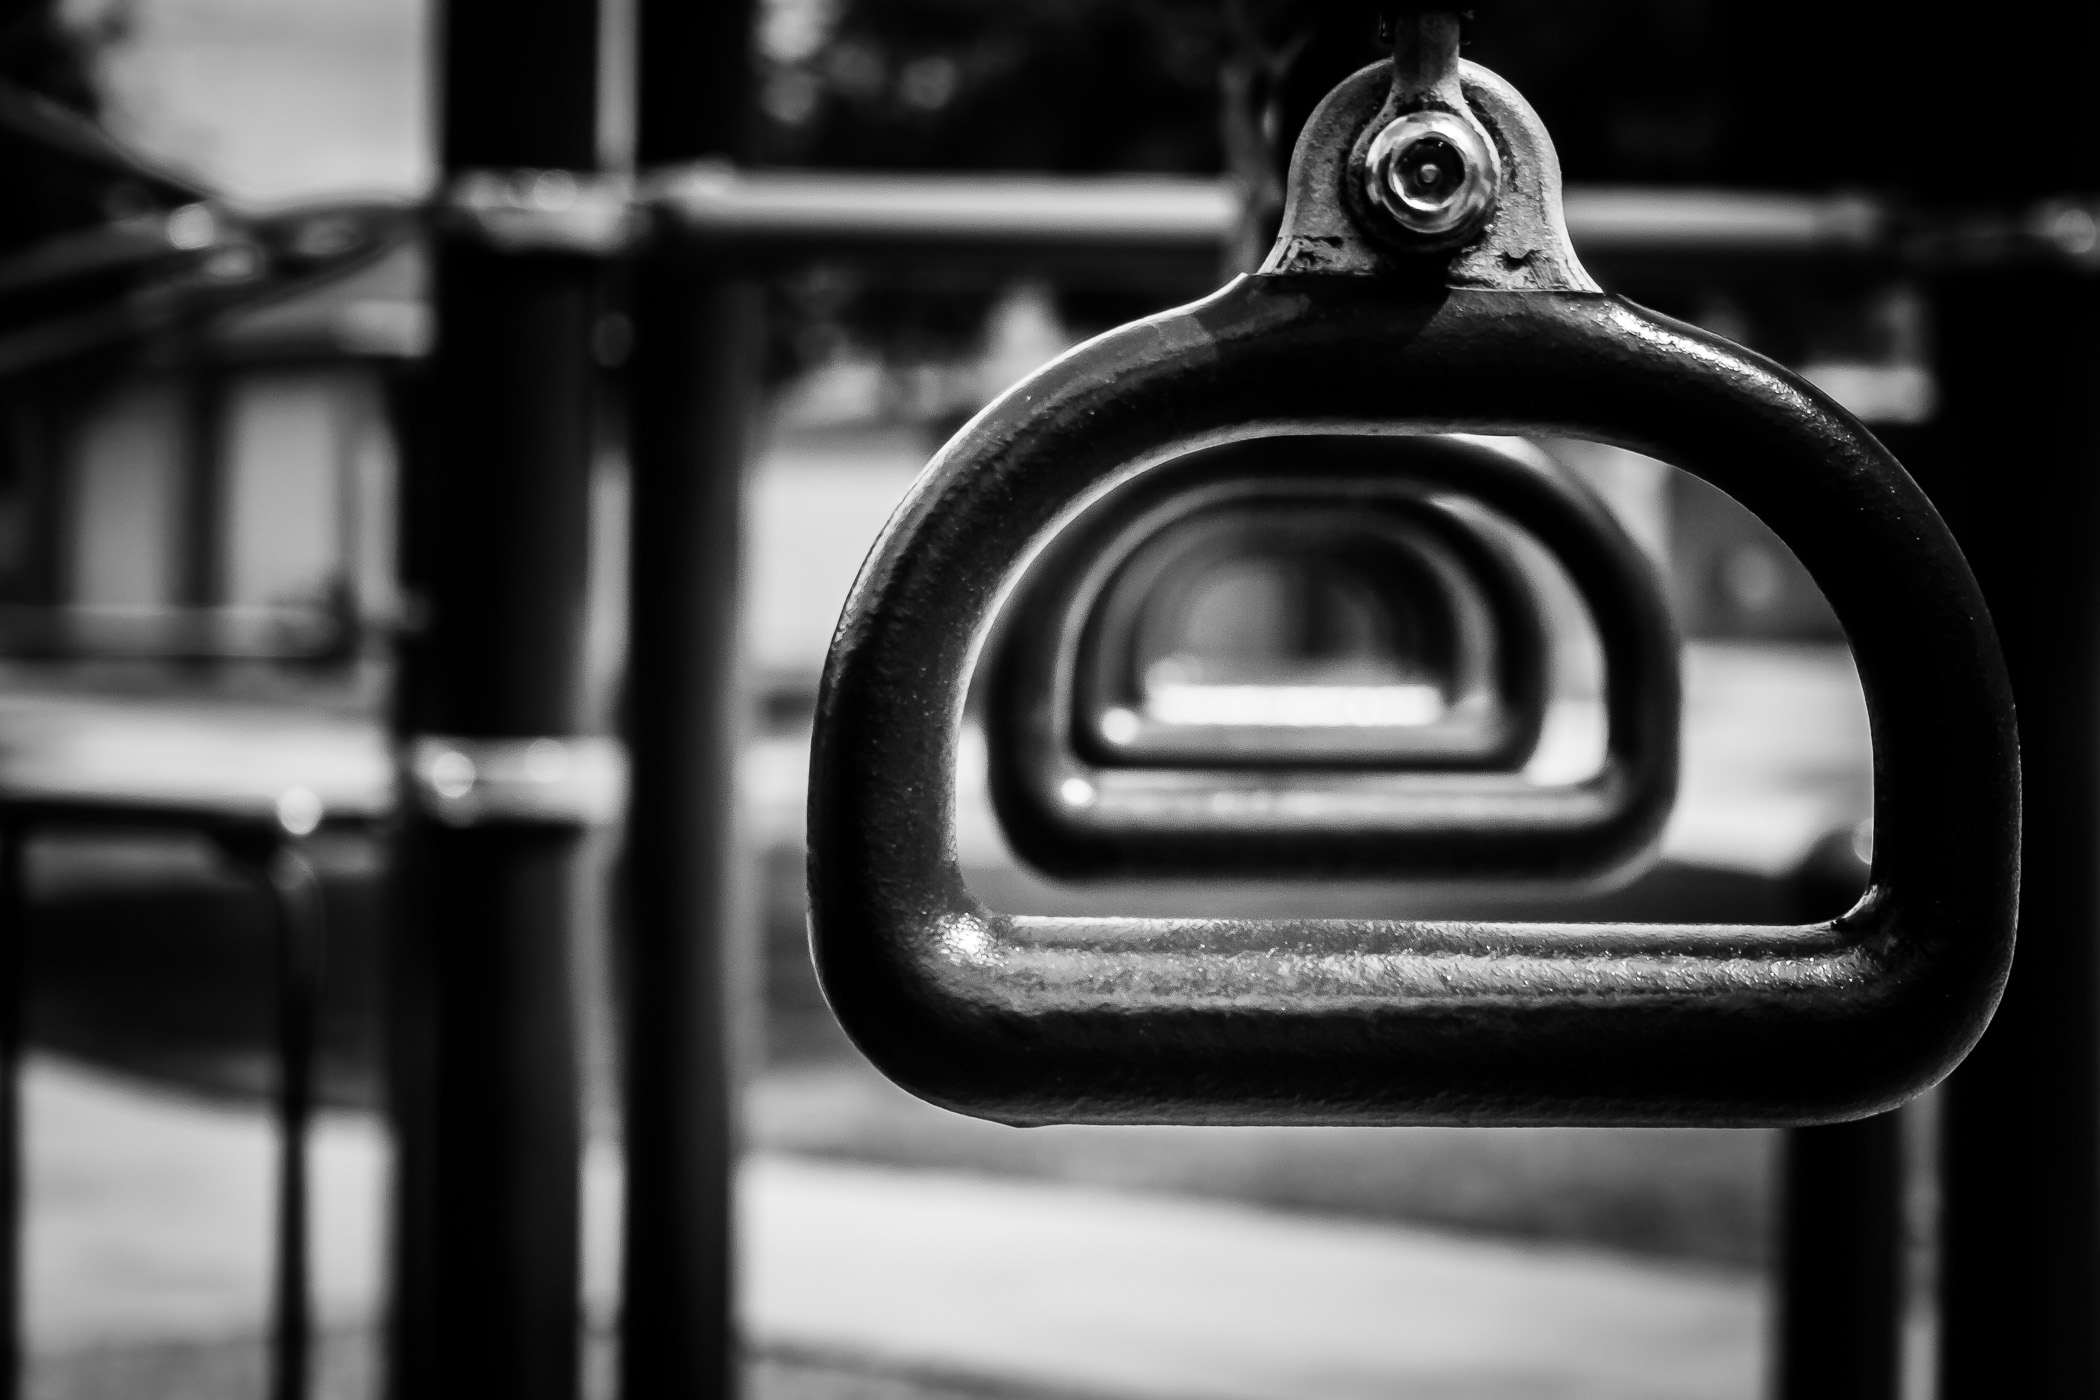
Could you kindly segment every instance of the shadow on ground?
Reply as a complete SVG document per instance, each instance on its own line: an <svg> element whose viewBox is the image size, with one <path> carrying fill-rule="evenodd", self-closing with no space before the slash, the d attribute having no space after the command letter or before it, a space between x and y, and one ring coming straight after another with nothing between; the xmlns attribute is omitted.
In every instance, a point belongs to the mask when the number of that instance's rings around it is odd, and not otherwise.
<svg viewBox="0 0 2100 1400"><path fill-rule="evenodd" d="M264 1393L267 1365L264 1344L255 1337L98 1349L34 1359L28 1370L23 1391L26 1400L133 1400L149 1395L159 1400L223 1400L229 1396ZM751 1355L744 1364L744 1396L749 1400L1099 1400L1089 1392L1040 1388L946 1370L903 1368L851 1356L780 1350ZM379 1393L380 1341L374 1332L362 1329L322 1333L319 1338L310 1400L368 1400ZM594 1336L583 1364L589 1379L584 1400L607 1400L614 1394L611 1339Z"/></svg>
<svg viewBox="0 0 2100 1400"><path fill-rule="evenodd" d="M1650 1255L1742 1265L1765 1260L1775 1134L1725 1130L1052 1128L1021 1131L964 1118L916 1102L887 1084L853 1051L824 1009L804 949L799 851L776 848L763 859L767 1066L748 1096L748 1140L752 1148L839 1160L946 1169L1253 1202L1264 1206L1621 1248ZM270 1089L272 1005L268 912L261 893L203 838L157 833L52 832L32 842L28 867L29 1031L34 1044L154 1080L252 1103ZM338 1106L370 1110L378 1105L383 872L377 844L347 836L316 844L330 927L324 1042L324 1097ZM1630 886L1591 897L1573 917L1776 921L1795 916L1804 894L1786 881L1664 864ZM1836 887L1807 896L1825 903L1850 897Z"/></svg>

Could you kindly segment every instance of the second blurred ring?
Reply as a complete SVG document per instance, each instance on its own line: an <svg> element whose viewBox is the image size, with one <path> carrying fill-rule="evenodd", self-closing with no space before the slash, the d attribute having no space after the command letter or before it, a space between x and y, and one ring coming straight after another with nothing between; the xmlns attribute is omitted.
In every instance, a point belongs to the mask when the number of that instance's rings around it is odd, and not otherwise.
<svg viewBox="0 0 2100 1400"><path fill-rule="evenodd" d="M1584 483L1533 446L1504 439L1419 436L1254 438L1197 451L1129 476L1061 522L1020 575L989 653L988 774L1000 822L1018 855L1052 875L1105 878L1219 873L1455 879L1600 879L1636 864L1652 849L1675 794L1678 705L1675 638L1655 570ZM1567 605L1585 614L1602 674L1600 759L1573 781L1552 777L1537 763L1555 668L1570 646Z"/></svg>

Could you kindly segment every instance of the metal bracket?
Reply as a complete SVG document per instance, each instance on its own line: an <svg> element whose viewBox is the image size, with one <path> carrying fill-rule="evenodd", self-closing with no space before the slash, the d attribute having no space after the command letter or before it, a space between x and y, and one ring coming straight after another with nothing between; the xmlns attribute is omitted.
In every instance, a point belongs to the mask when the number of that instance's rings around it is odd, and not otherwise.
<svg viewBox="0 0 2100 1400"><path fill-rule="evenodd" d="M644 219L633 197L632 181L624 176L555 169L474 170L459 175L439 195L435 206L440 227L478 239L496 251L514 254L561 254L600 257L624 254L636 240Z"/></svg>
<svg viewBox="0 0 2100 1400"><path fill-rule="evenodd" d="M1455 69L1462 104L1447 99L1453 83L1403 88L1383 62L1346 79L1308 121L1279 238L1263 270L1389 275L1428 268L1451 286L1509 290L1597 291L1572 248L1570 222L1592 257L1876 260L1915 270L2054 263L2085 274L2100 270L2100 205L2075 195L1970 213L1898 211L1866 198L1735 191L1581 188L1563 195L1557 159L1539 119L1507 83L1477 65L1461 61ZM633 253L649 232L737 256L741 267L767 268L829 258L893 260L950 267L959 256L986 267L1096 266L1102 258L1167 256L1206 266L1233 228L1239 196L1227 183L1192 179L934 175L740 170L717 161L652 171L641 178L538 169L469 171L436 196L429 211L436 225L509 254L619 257ZM1490 217L1456 248L1400 239L1364 204L1363 171L1377 134L1403 111L1459 109L1491 136L1505 179ZM211 275L224 282L250 252L236 246ZM176 235L194 238L203 220L177 210Z"/></svg>
<svg viewBox="0 0 2100 1400"><path fill-rule="evenodd" d="M1356 141L1395 113L1391 70L1381 63L1344 81L1305 127L1282 235L1269 265L1199 302L1112 330L1052 362L983 410L929 464L864 565L835 632L815 718L808 823L811 942L830 1004L861 1051L906 1089L945 1107L1006 1122L1803 1124L1890 1109L1949 1073L1984 1031L2009 971L2018 901L2020 766L2010 685L1976 580L1931 504L1872 434L1811 385L1729 342L1598 293L1568 246L1551 143L1520 97L1486 70L1458 65L1465 102L1498 145L1504 178L1493 218L1452 250L1391 247L1348 201ZM1539 924L1303 918L1016 915L984 905L958 865L956 785L973 674L1022 568L1085 501L1189 452L1246 438L1455 432L1583 437L1628 447L1695 473L1762 517L1808 569L1846 628L1868 702L1875 750L1877 843L1868 894L1840 919L1813 925Z"/></svg>
<svg viewBox="0 0 2100 1400"><path fill-rule="evenodd" d="M470 739L451 736L421 736L410 742L404 763L407 790L417 811L443 825L462 828L496 824L520 824L582 827L608 825L624 811L628 760L619 741L602 737L557 737Z"/></svg>
<svg viewBox="0 0 2100 1400"><path fill-rule="evenodd" d="M1308 119L1293 160L1288 197L1279 236L1261 271L1265 273L1321 273L1392 277L1438 271L1447 286L1498 290L1600 292L1575 253L1562 211L1560 166L1551 141L1537 115L1511 85L1488 70L1461 60L1456 69L1466 106L1499 150L1503 181L1494 211L1471 240L1453 249L1415 251L1396 246L1359 196L1369 147L1379 129L1425 96L1420 88L1396 78L1395 64L1374 63L1343 81Z"/></svg>

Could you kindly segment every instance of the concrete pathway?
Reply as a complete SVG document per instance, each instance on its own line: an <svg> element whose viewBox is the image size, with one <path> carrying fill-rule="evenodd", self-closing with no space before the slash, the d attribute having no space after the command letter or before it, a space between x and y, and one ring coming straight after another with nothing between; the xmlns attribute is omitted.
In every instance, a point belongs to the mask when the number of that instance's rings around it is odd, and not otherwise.
<svg viewBox="0 0 2100 1400"><path fill-rule="evenodd" d="M1746 1400L1757 1392L1762 1305L1751 1276L1572 1249L1514 1245L1427 1231L1068 1186L772 1157L753 1158L741 1176L746 1326L754 1344L776 1352L864 1357L873 1365L1110 1395L1256 1400L1365 1397ZM264 1311L270 1181L270 1129L261 1114L170 1097L46 1057L27 1069L30 1324L33 1346L45 1354L257 1333ZM316 1134L318 1292L324 1321L337 1328L370 1323L379 1297L385 1145L370 1119L329 1117ZM617 1162L601 1152L588 1165L590 1308L600 1326L610 1320L619 1190Z"/></svg>
<svg viewBox="0 0 2100 1400"><path fill-rule="evenodd" d="M1266 1214L1235 1207L962 1177L846 1168L782 1159L758 1164L750 1181L749 1317L759 1335L961 1366L976 1372L1132 1394L1270 1400L1430 1397L1749 1398L1757 1389L1759 1310L1755 1293L1742 1278L1396 1228Z"/></svg>

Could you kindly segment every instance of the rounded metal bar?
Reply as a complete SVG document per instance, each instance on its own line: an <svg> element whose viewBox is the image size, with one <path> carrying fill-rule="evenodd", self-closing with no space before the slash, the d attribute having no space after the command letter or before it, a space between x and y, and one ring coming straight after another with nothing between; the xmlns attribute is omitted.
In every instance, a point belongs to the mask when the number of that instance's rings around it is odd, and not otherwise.
<svg viewBox="0 0 2100 1400"><path fill-rule="evenodd" d="M714 161L664 172L642 186L639 195L677 235L768 264L885 255L935 265L960 254L993 257L1175 256L1197 265L1214 265L1235 232L1241 196L1232 182L1192 177L1079 177L740 169ZM1768 259L1887 256L1895 247L1896 224L1882 206L1860 197L1718 190L1578 186L1568 191L1565 208L1570 234L1586 257L1609 258L1657 256Z"/></svg>
<svg viewBox="0 0 2100 1400"><path fill-rule="evenodd" d="M735 1311L738 1072L760 998L751 994L752 923L742 905L735 772L744 700L737 651L744 481L763 323L758 288L734 282L704 250L652 240L636 262L629 300L636 335L629 394L632 483L626 728L635 762L624 858L626 1085L624 1118L626 1169L618 1391L624 1400L729 1400L743 1390ZM751 150L754 0L642 0L638 7L636 161L646 169L703 156L738 157Z"/></svg>
<svg viewBox="0 0 2100 1400"><path fill-rule="evenodd" d="M624 810L627 781L626 753L618 741L591 735L543 736L533 738L477 739L425 735L407 745L404 788L423 815L444 826L461 827L508 823L583 827L611 825Z"/></svg>
<svg viewBox="0 0 2100 1400"><path fill-rule="evenodd" d="M2034 268L1952 278L1934 288L1935 360L1945 391L1941 415L1917 443L1934 497L1949 500L1949 516L2001 623L2025 748L2036 757L2028 790L2019 961L1992 1032L1949 1084L1942 1100L1939 1394L1949 1400L1982 1400L2005 1395L2061 1400L2100 1394L2100 1155L2100 883L2092 875L2100 841L2100 540L2100 428L2091 387L2100 376L2100 284L2061 269ZM2100 131L2083 138L2084 160L2100 160Z"/></svg>
<svg viewBox="0 0 2100 1400"><path fill-rule="evenodd" d="M16 1400L24 1389L23 1202L23 1147L20 1077L26 1041L26 902L23 877L27 826L16 813L0 811L0 1400Z"/></svg>
<svg viewBox="0 0 2100 1400"><path fill-rule="evenodd" d="M179 328L198 328L214 318L310 288L355 270L399 247L415 228L411 213L396 203L371 202L318 205L259 214L238 212L218 202L199 202L58 237L0 261L0 374L19 373L98 352L136 350L156 334Z"/></svg>
<svg viewBox="0 0 2100 1400"><path fill-rule="evenodd" d="M312 1305L309 1138L317 1091L318 1037L325 950L325 924L321 889L314 869L294 841L286 841L268 854L262 871L274 904L277 947L277 1048L279 1081L276 1094L279 1170L271 1334L270 1400L304 1400L312 1391L314 1317Z"/></svg>
<svg viewBox="0 0 2100 1400"><path fill-rule="evenodd" d="M2018 862L2018 757L2004 667L1979 593L1943 523L1894 458L1832 401L1776 364L1600 293L1436 289L1398 278L1273 274L1241 278L1206 300L1109 333L1057 362L981 414L930 466L878 542L840 620L820 699L808 812L813 940L823 985L848 1033L887 1074L934 1103L1006 1121L1796 1123L1845 1119L1891 1107L1947 1073L1983 1031L2010 964ZM1813 926L1590 926L1016 917L983 907L956 865L953 773L969 678L1017 561L1075 501L1115 478L1218 440L1298 432L1410 430L1553 433L1616 443L1680 465L1721 487L1763 517L1807 566L1847 629L1866 691L1876 747L1877 847L1870 893L1841 920Z"/></svg>
<svg viewBox="0 0 2100 1400"><path fill-rule="evenodd" d="M916 174L739 170L723 162L704 162L658 175L642 192L684 234L702 240L731 240L755 248L867 248L893 244L922 255L940 245L1100 244L1121 252L1147 246L1215 255L1237 213L1237 198L1223 181L1185 177L1080 177Z"/></svg>
<svg viewBox="0 0 2100 1400"><path fill-rule="evenodd" d="M1894 1400L1902 1393L1905 1182L1901 1112L1797 1130L1786 1135L1781 1162L1781 1222L1773 1370L1777 1400Z"/></svg>
<svg viewBox="0 0 2100 1400"><path fill-rule="evenodd" d="M417 813L397 828L389 1107L398 1145L388 1387L397 1400L487 1392L525 1400L573 1400L578 1393L581 1104L575 969L591 872L580 827L519 820L456 827ZM592 465L602 442L595 418L601 378L589 347L606 304L599 263L578 253L498 251L467 229L440 227L433 262L435 337L422 420L406 435L401 537L407 585L429 603L428 627L405 639L394 720L398 737L428 734L494 741L585 734L592 726L585 664ZM563 171L581 189L599 158L599 5L592 0L447 0L437 8L441 169L449 181L487 170Z"/></svg>

